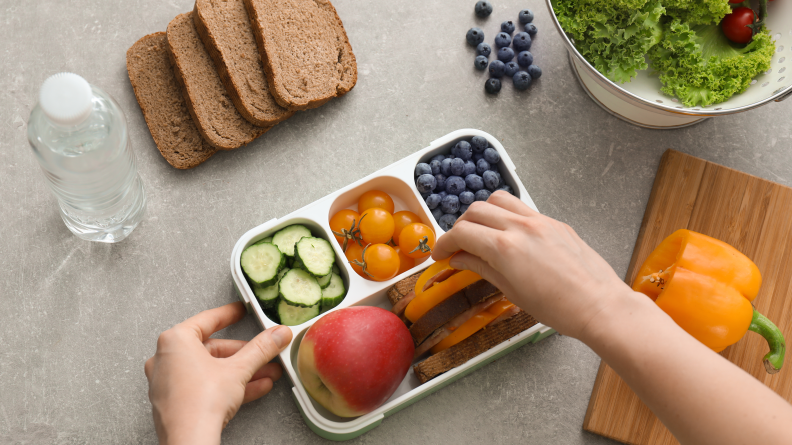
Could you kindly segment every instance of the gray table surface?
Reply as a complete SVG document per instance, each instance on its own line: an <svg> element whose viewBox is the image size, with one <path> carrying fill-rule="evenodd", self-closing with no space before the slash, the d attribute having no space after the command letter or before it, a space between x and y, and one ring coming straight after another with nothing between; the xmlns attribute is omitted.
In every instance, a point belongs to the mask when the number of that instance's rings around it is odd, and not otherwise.
<svg viewBox="0 0 792 445"><path fill-rule="evenodd" d="M565 50L541 0L497 0L494 14L485 22L472 15L474 1L432 1L334 0L358 59L359 82L351 93L318 109L299 113L245 148L219 153L199 168L181 172L167 165L156 149L134 97L125 68L125 51L141 36L164 29L174 16L192 9L193 1L1 0L0 5L0 335L0 444L156 443L142 363L154 352L158 333L201 310L236 301L227 262L234 242L247 230L274 217L282 216L416 151L438 137L460 128L479 128L502 140L540 211L570 224L623 276L631 256L660 157L670 147L786 185L792 184L792 101L772 104L746 113L716 118L686 129L667 131L640 130L612 117L587 98L568 67ZM538 344L526 346L396 414L351 443L517 443L602 444L614 442L583 431L581 427L600 358L575 339L555 335ZM77 240L64 226L26 140L26 122L42 80L59 71L76 71L114 96L125 111L149 205L144 220L126 241L113 246ZM497 98L483 94L485 75L472 69L473 50L463 42L469 27L480 25L491 40L502 20L513 19L523 7L533 8L540 33L531 49L545 74L528 92L518 93L508 83ZM314 443L323 441L306 427L294 402L288 378L282 378L266 398L244 406L222 435L225 443ZM249 340L260 330L250 316L219 336Z"/></svg>

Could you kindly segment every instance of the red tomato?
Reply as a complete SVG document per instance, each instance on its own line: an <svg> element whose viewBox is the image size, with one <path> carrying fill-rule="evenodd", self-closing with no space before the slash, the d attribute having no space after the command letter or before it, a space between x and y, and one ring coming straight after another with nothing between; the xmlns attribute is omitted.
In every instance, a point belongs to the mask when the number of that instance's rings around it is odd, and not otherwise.
<svg viewBox="0 0 792 445"><path fill-rule="evenodd" d="M376 190L370 190L361 195L358 202L358 212L362 214L367 209L375 207L381 208L387 211L388 213L393 214L395 207L392 198L384 192Z"/></svg>
<svg viewBox="0 0 792 445"><path fill-rule="evenodd" d="M398 244L398 239L401 232L403 228L410 224L415 223L422 223L421 219L415 214L409 211L400 211L393 214L393 217L395 225L394 229L393 238L394 243Z"/></svg>
<svg viewBox="0 0 792 445"><path fill-rule="evenodd" d="M753 30L746 26L753 24L755 19L754 11L746 7L738 7L733 10L731 14L726 15L721 22L722 29L727 38L733 42L738 43L747 43L751 41L753 34Z"/></svg>
<svg viewBox="0 0 792 445"><path fill-rule="evenodd" d="M407 226L400 232L398 244L401 248L406 256L417 259L428 256L431 252L435 245L435 234L429 226L421 223L414 223Z"/></svg>
<svg viewBox="0 0 792 445"><path fill-rule="evenodd" d="M399 255L400 264L398 269L397 275L399 275L415 266L415 259L406 256L401 250L398 246L394 248Z"/></svg>
<svg viewBox="0 0 792 445"><path fill-rule="evenodd" d="M361 215L359 223L360 232L364 245L371 244L383 244L389 242L393 235L395 225L393 217L389 212L377 207L366 209Z"/></svg>
<svg viewBox="0 0 792 445"><path fill-rule="evenodd" d="M347 209L343 209L335 214L330 220L329 223L331 229L338 243L345 249L350 242L354 242L360 236L356 226L361 216L355 211Z"/></svg>

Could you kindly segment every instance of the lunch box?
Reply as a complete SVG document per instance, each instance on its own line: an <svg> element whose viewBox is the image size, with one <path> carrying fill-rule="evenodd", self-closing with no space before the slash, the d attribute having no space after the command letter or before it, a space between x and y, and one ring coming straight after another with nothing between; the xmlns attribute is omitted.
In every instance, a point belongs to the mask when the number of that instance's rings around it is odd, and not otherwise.
<svg viewBox="0 0 792 445"><path fill-rule="evenodd" d="M265 315L243 274L240 264L240 256L245 248L289 225L301 224L310 229L313 235L329 240L336 254L336 262L348 292L343 301L330 311L352 306L376 306L391 310L391 305L386 295L388 290L397 282L428 267L433 261L428 257L413 268L388 281L376 282L361 278L346 262L345 255L331 233L328 219L340 210L347 208L355 209L360 195L369 190L382 190L393 198L396 211L408 210L416 214L440 236L444 233L434 219L415 186L414 173L417 162L427 162L436 154L448 154L456 143L477 136L485 137L500 155L499 169L505 183L512 187L516 196L532 208L536 207L517 175L515 167L501 143L492 136L479 130L461 129L435 140L427 147L350 185L281 218L271 220L248 231L235 244L230 259L231 275L241 300L263 329L278 325ZM384 418L402 409L486 364L530 342L535 343L555 332L550 328L539 323L461 365L421 385L411 368L394 394L379 408L365 415L354 418L342 418L331 413L312 399L304 389L297 371L297 354L302 337L309 327L325 314L320 315L300 325L292 326L293 340L279 356L285 372L293 383L292 394L307 425L319 436L336 441L352 439L378 426Z"/></svg>

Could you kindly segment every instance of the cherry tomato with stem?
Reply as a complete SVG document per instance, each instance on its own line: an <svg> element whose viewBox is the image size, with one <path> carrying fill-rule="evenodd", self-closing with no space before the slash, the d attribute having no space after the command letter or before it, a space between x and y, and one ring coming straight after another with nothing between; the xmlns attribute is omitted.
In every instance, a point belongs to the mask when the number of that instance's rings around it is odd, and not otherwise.
<svg viewBox="0 0 792 445"><path fill-rule="evenodd" d="M395 207L394 202L390 196L386 193L378 190L371 190L364 193L359 197L358 204L358 212L362 214L364 211L375 207L380 208L386 211L390 214L394 214Z"/></svg>
<svg viewBox="0 0 792 445"><path fill-rule="evenodd" d="M329 224L332 231L337 241L344 251L346 251L348 244L357 242L360 238L360 232L357 226L361 216L355 211L348 209L343 209L331 217Z"/></svg>
<svg viewBox="0 0 792 445"><path fill-rule="evenodd" d="M734 43L749 43L753 36L753 30L747 25L752 25L755 20L755 16L754 12L751 8L743 7L737 7L729 14L724 17L721 23L722 30L727 38Z"/></svg>
<svg viewBox="0 0 792 445"><path fill-rule="evenodd" d="M360 268L361 272L357 272L365 278L376 281L385 281L397 276L400 265L399 254L392 247L385 244L370 244L363 248L361 253L362 261L358 259L350 260L350 264L355 268Z"/></svg>
<svg viewBox="0 0 792 445"><path fill-rule="evenodd" d="M398 244L401 248L406 256L417 259L430 255L435 245L435 234L429 226L421 223L413 223L403 228L399 236L399 240Z"/></svg>
<svg viewBox="0 0 792 445"><path fill-rule="evenodd" d="M373 207L368 209L361 213L360 219L358 225L363 243L363 245L372 244L384 244L389 242L393 236L395 225L393 216L387 211L377 207Z"/></svg>
<svg viewBox="0 0 792 445"><path fill-rule="evenodd" d="M368 278L359 264L363 264L363 258L362 254L364 248L357 243L350 243L348 247L345 252L345 256L355 272L362 277Z"/></svg>
<svg viewBox="0 0 792 445"><path fill-rule="evenodd" d="M398 244L398 239L400 234L404 227L410 224L415 223L421 223L422 221L419 216L412 212L408 211L400 211L393 214L393 218L395 224L393 236L393 242Z"/></svg>
<svg viewBox="0 0 792 445"><path fill-rule="evenodd" d="M399 256L400 263L399 268L397 275L399 275L408 270L412 269L415 265L415 259L407 256L402 252L400 247L396 246L395 249Z"/></svg>

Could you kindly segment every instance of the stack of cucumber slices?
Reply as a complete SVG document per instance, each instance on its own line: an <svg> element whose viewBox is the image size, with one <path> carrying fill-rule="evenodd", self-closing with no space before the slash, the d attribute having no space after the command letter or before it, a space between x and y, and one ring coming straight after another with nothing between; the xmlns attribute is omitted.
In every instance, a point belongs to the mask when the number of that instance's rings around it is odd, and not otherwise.
<svg viewBox="0 0 792 445"><path fill-rule="evenodd" d="M309 229L302 225L291 225L248 247L242 253L240 262L243 271L248 279L252 289L265 313L274 321L290 326L299 325L336 306L343 300L346 290L338 268L335 264L335 254L329 242L321 238L313 237Z"/></svg>

